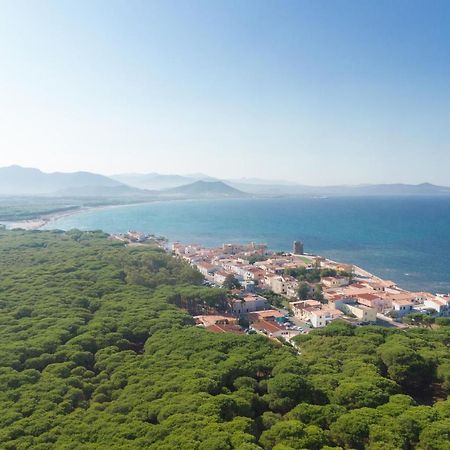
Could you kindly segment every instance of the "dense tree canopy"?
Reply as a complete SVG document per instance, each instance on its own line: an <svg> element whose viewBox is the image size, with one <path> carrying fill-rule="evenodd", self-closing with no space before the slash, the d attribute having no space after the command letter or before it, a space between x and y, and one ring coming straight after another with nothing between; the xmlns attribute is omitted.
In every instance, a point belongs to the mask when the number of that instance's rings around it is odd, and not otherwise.
<svg viewBox="0 0 450 450"><path fill-rule="evenodd" d="M444 321L434 327L400 331L371 326L357 328L338 322L298 338L296 349L258 335L244 336L212 333L194 326L188 311L210 311L224 307L224 291L202 287L199 273L181 261L149 246L126 247L101 233L0 231L0 449L116 449L249 450L338 449L400 449L449 450L450 400L446 400L450 387L450 326Z"/></svg>

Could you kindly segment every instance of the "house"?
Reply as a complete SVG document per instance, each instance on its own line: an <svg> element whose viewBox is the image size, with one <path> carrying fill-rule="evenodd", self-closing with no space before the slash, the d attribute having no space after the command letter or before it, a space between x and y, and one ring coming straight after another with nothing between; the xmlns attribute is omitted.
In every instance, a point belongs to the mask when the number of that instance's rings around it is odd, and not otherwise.
<svg viewBox="0 0 450 450"><path fill-rule="evenodd" d="M278 322L263 320L259 320L261 321L256 322L251 325L251 329L255 330L255 331L266 335L272 338L276 338L281 337L287 340L291 339L299 334L299 331L289 329L284 326L277 323Z"/></svg>
<svg viewBox="0 0 450 450"><path fill-rule="evenodd" d="M380 281L368 281L364 283L375 291L378 292L384 292L386 288L385 284Z"/></svg>
<svg viewBox="0 0 450 450"><path fill-rule="evenodd" d="M392 300L385 298L384 299L380 296L375 294L369 293L362 293L354 297L359 304L373 308L378 312L383 312L383 311L392 307Z"/></svg>
<svg viewBox="0 0 450 450"><path fill-rule="evenodd" d="M414 303L417 304L424 304L426 300L433 300L435 297L436 296L428 292L416 292L412 294Z"/></svg>
<svg viewBox="0 0 450 450"><path fill-rule="evenodd" d="M361 285L365 286L378 293L384 292L388 290L392 290L395 291L398 289L393 281L387 281L380 279L376 278L372 278L370 279L366 279L363 281L361 281Z"/></svg>
<svg viewBox="0 0 450 450"><path fill-rule="evenodd" d="M267 309L269 310L265 310L253 312L249 313L248 317L251 322L256 322L261 320L272 321L285 317L285 315L279 311L277 310L271 309Z"/></svg>
<svg viewBox="0 0 450 450"><path fill-rule="evenodd" d="M242 277L244 277L247 271L245 265L236 260L227 260L222 263L222 266L224 270L228 272L233 273Z"/></svg>
<svg viewBox="0 0 450 450"><path fill-rule="evenodd" d="M413 311L414 305L413 301L411 300L399 298L400 299L396 299L392 300L392 306L393 310L398 314L396 315L402 316L410 313Z"/></svg>
<svg viewBox="0 0 450 450"><path fill-rule="evenodd" d="M341 317L345 314L331 305L325 305L314 300L305 300L307 301L293 302L290 304L295 315L297 317L303 320L309 320L313 327L321 327L325 326L330 322Z"/></svg>
<svg viewBox="0 0 450 450"><path fill-rule="evenodd" d="M329 288L335 288L345 286L349 284L349 279L345 277L325 277L321 279L321 281L324 287Z"/></svg>
<svg viewBox="0 0 450 450"><path fill-rule="evenodd" d="M445 316L449 315L450 309L450 297L439 296L435 296L433 299L429 299L425 300L424 305L428 308L433 309L437 314L441 316Z"/></svg>
<svg viewBox="0 0 450 450"><path fill-rule="evenodd" d="M403 301L407 301L413 304L415 304L420 303L416 300L416 296L410 292L406 291L398 290L394 290L388 289L385 294L379 295L384 298L388 298L393 302L398 300Z"/></svg>
<svg viewBox="0 0 450 450"><path fill-rule="evenodd" d="M271 288L276 294L283 295L289 295L293 297L296 296L296 292L298 288L298 282L292 277L281 276L277 276L270 279L270 283Z"/></svg>
<svg viewBox="0 0 450 450"><path fill-rule="evenodd" d="M267 299L261 296L253 294L249 294L241 299L234 299L229 301L229 309L232 314L245 314L256 311L265 309L269 307L269 303Z"/></svg>
<svg viewBox="0 0 450 450"><path fill-rule="evenodd" d="M350 298L346 296L339 290L329 289L327 289L323 291L324 298L330 303L334 302L340 299L346 298Z"/></svg>
<svg viewBox="0 0 450 450"><path fill-rule="evenodd" d="M350 304L346 304L343 313L347 311L352 314L358 319L362 322L368 322L375 323L377 319L377 311L373 308L362 305Z"/></svg>
<svg viewBox="0 0 450 450"><path fill-rule="evenodd" d="M232 275L239 281L243 280L242 279L242 278L236 275L229 272L223 271L219 271L214 273L214 278L213 276L214 283L215 283L220 286L224 286L223 285L228 276Z"/></svg>
<svg viewBox="0 0 450 450"><path fill-rule="evenodd" d="M328 304L333 307L342 311L344 306L350 304L355 304L357 303L355 298L342 295L343 294L334 294L330 295L327 295L326 297L328 301Z"/></svg>
<svg viewBox="0 0 450 450"><path fill-rule="evenodd" d="M252 268L247 269L245 276L246 279L248 280L259 281L257 282L264 280L265 271L259 268L255 267L250 267Z"/></svg>
<svg viewBox="0 0 450 450"><path fill-rule="evenodd" d="M306 300L302 301L290 302L289 305L291 309L295 316L299 318L303 318L305 308L319 308L323 305L318 301L314 300Z"/></svg>
<svg viewBox="0 0 450 450"><path fill-rule="evenodd" d="M358 283L354 283L348 286L342 287L339 291L341 294L347 297L355 297L361 294L374 294L374 290L371 287L359 282Z"/></svg>
<svg viewBox="0 0 450 450"><path fill-rule="evenodd" d="M197 325L201 326L208 327L212 325L222 325L237 324L239 319L231 315L199 315L194 317Z"/></svg>
<svg viewBox="0 0 450 450"><path fill-rule="evenodd" d="M332 321L341 318L344 314L344 313L332 307L328 306L324 306L321 308L310 308L306 309L309 320L314 328L318 328L323 327L327 325Z"/></svg>
<svg viewBox="0 0 450 450"><path fill-rule="evenodd" d="M265 273L263 281L261 280L266 287L270 289L272 289L272 282L275 277L276 279L276 275L270 274L266 274L268 273L264 272Z"/></svg>
<svg viewBox="0 0 450 450"><path fill-rule="evenodd" d="M201 262L196 265L196 266L202 275L206 277L213 276L215 272L219 271L219 268L207 262Z"/></svg>

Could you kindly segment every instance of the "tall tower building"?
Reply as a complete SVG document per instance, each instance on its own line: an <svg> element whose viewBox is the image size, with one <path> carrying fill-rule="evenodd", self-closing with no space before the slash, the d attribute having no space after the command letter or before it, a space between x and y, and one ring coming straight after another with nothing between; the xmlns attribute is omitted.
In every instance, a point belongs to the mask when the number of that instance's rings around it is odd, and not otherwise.
<svg viewBox="0 0 450 450"><path fill-rule="evenodd" d="M303 255L304 253L304 246L302 242L300 241L294 241L293 244L293 253L297 255Z"/></svg>

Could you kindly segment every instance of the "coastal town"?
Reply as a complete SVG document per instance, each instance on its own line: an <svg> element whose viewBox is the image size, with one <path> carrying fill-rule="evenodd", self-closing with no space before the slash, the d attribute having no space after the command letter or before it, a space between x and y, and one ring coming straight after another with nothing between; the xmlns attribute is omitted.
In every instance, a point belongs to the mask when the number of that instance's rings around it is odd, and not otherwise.
<svg viewBox="0 0 450 450"><path fill-rule="evenodd" d="M215 332L230 332L241 333L243 329L239 324L247 323L247 332L261 333L273 338L282 338L287 341L300 334L306 334L313 328L321 328L338 319L350 322L358 326L373 324L406 328L415 323L413 319L408 322L405 317L418 319L436 316L447 316L450 311L450 296L421 292L412 292L402 289L392 281L384 280L354 265L337 262L318 255L305 254L302 242L295 241L291 252L272 252L263 244L225 244L217 248L207 248L197 245L185 245L181 243L174 243L171 250L175 256L183 259L200 271L208 285L228 289L228 310L226 314L195 316L198 325Z"/></svg>
<svg viewBox="0 0 450 450"><path fill-rule="evenodd" d="M226 310L194 316L197 325L218 333L226 332L239 334L248 333L259 333L275 339L281 339L288 342L300 334L307 334L311 329L324 327L337 319L359 326L374 324L391 327L403 328L430 323L429 318L450 316L450 295L434 294L427 292L412 292L401 288L395 282L382 279L355 265L334 261L322 256L305 253L303 242L294 241L291 252L275 252L268 249L267 245L253 242L246 244L226 243L219 247L209 248L194 244L173 243L169 249L166 238L134 231L123 234L111 236L115 239L133 245L151 244L159 247L197 268L204 278L204 285L224 289L226 293Z"/></svg>

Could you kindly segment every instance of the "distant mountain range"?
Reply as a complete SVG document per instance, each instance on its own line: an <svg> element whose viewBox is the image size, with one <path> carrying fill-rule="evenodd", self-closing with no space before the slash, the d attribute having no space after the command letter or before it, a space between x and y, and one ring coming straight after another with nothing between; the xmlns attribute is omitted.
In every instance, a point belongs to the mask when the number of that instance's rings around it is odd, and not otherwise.
<svg viewBox="0 0 450 450"><path fill-rule="evenodd" d="M70 197L92 197L125 199L130 200L134 198L139 201L160 198L202 198L243 197L247 194L220 181L216 181L204 175L205 180L196 180L195 176L204 177L200 174L191 176L149 174L144 176L135 174L119 176L113 178L87 172L63 173L45 173L37 169L14 166L0 168L0 195L7 196L39 196ZM152 183L152 179L158 180Z"/></svg>
<svg viewBox="0 0 450 450"><path fill-rule="evenodd" d="M415 185L407 184L379 184L328 186L309 186L287 181L277 180L277 181L254 178L230 179L221 179L213 178L203 174L181 175L167 175L153 173L149 174L114 175L113 179L139 188L157 190L165 190L182 186L197 181L220 181L244 193L260 196L392 196L415 195L450 195L450 187L438 186L428 183Z"/></svg>
<svg viewBox="0 0 450 450"><path fill-rule="evenodd" d="M382 184L347 186L309 186L287 182L249 178L229 180L219 180L203 174L179 175L164 175L155 173L143 174L123 174L110 177L88 172L60 173L45 173L37 169L17 166L0 168L0 196L14 196L41 195L59 197L94 197L123 198L141 200L160 198L239 198L250 196L371 196L450 196L450 188L426 183L416 185L402 184Z"/></svg>
<svg viewBox="0 0 450 450"><path fill-rule="evenodd" d="M335 186L317 186L295 185L259 184L249 184L232 181L228 183L235 188L244 190L255 195L268 196L443 196L450 196L450 187L439 186L427 183L415 185L407 184L386 184Z"/></svg>
<svg viewBox="0 0 450 450"><path fill-rule="evenodd" d="M62 173L58 172L52 173L45 173L37 169L31 168L25 168L18 166L11 166L9 167L0 168L0 194L5 195L30 195L57 194L61 191L68 191L81 188L90 189L94 192L95 188L102 187L113 188L128 187L123 184L115 180L105 176L86 172Z"/></svg>

